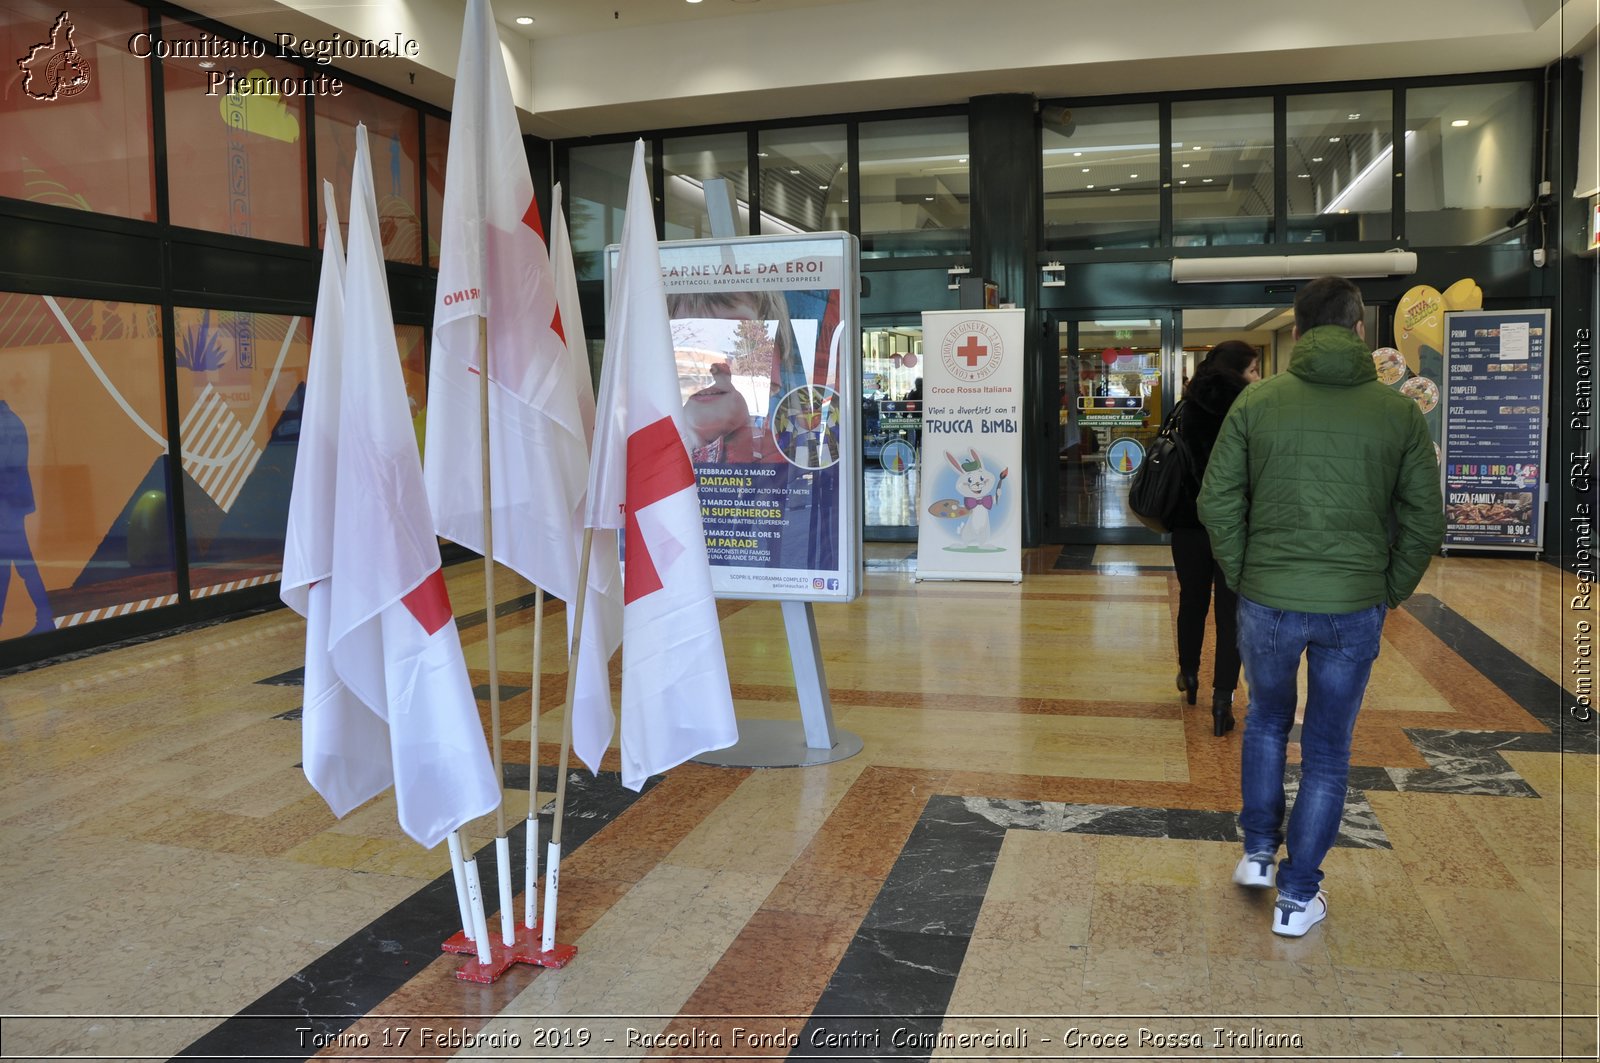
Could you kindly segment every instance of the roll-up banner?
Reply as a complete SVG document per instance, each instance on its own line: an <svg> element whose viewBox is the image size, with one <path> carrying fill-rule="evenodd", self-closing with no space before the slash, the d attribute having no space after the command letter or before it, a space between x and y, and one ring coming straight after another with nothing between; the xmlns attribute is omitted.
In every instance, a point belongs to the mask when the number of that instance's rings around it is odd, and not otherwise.
<svg viewBox="0 0 1600 1063"><path fill-rule="evenodd" d="M924 357L921 494L916 578L1022 581L1022 444L1024 311L1016 309L923 312Z"/></svg>
<svg viewBox="0 0 1600 1063"><path fill-rule="evenodd" d="M1546 486L1544 439L1550 323L1549 310L1482 311L1468 310L1445 313L1445 408L1441 460L1446 517L1445 548L1541 551L1543 544L1543 510Z"/></svg>
<svg viewBox="0 0 1600 1063"><path fill-rule="evenodd" d="M861 458L857 240L844 232L662 242L660 256L687 436L699 491L714 591L721 598L846 603L859 595L861 583ZM607 284L615 271L616 247L608 248Z"/></svg>

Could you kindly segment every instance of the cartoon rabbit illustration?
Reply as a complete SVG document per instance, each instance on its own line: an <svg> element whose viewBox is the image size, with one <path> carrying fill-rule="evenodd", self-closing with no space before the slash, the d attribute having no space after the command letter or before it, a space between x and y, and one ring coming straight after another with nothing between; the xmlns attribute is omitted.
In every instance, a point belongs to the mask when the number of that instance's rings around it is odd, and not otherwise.
<svg viewBox="0 0 1600 1063"><path fill-rule="evenodd" d="M963 497L959 500L941 499L928 508L933 516L952 518L966 517L958 535L963 545L971 547L988 547L990 534L990 512L999 496L1000 486L1010 470L1004 470L997 476L985 467L977 451L969 448L970 459L960 459L949 451L945 451L948 462L957 470L957 488Z"/></svg>

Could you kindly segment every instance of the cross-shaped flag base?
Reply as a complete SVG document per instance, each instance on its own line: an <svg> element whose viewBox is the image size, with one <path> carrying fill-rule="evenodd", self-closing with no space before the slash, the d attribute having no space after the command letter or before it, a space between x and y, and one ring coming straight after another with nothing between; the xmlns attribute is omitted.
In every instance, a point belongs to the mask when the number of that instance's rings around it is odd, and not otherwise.
<svg viewBox="0 0 1600 1063"><path fill-rule="evenodd" d="M519 963L548 968L558 969L567 965L577 953L576 945L557 943L552 950L545 951L542 947L542 927L539 923L530 929L519 924L515 929L514 944L508 948L491 935L489 964L478 962L476 945L461 930L445 941L441 947L444 952L469 955L471 959L455 972L456 979L482 984L492 984L512 966Z"/></svg>

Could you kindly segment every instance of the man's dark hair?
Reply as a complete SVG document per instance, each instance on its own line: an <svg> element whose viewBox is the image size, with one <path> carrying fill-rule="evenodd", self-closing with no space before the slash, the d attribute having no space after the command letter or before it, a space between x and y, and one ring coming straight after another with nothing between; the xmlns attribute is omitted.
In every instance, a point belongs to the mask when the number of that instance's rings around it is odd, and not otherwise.
<svg viewBox="0 0 1600 1063"><path fill-rule="evenodd" d="M1334 325L1353 330L1364 314L1364 305L1359 288L1348 279L1336 276L1323 276L1310 281L1299 291L1294 304L1295 327L1302 336L1312 328L1325 325Z"/></svg>

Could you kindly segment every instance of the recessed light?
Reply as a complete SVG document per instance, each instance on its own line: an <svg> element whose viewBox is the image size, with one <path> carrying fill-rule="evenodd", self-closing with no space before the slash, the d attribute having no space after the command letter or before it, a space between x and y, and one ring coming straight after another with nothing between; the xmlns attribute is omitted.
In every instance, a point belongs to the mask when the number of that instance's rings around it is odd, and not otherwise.
<svg viewBox="0 0 1600 1063"><path fill-rule="evenodd" d="M1312 176L1308 173L1302 173L1297 175L1300 178L1309 178Z"/></svg>
<svg viewBox="0 0 1600 1063"><path fill-rule="evenodd" d="M799 175L803 172L799 169L791 168L789 171L791 175Z"/></svg>
<svg viewBox="0 0 1600 1063"><path fill-rule="evenodd" d="M965 157L960 157L958 160L959 162L964 164L968 162L968 159Z"/></svg>
<svg viewBox="0 0 1600 1063"><path fill-rule="evenodd" d="M516 24L525 26L530 25L534 22L534 18L527 16L520 16L515 19Z"/></svg>
<svg viewBox="0 0 1600 1063"><path fill-rule="evenodd" d="M1361 118L1361 113L1347 113L1347 119L1351 121L1355 121Z"/></svg>
<svg viewBox="0 0 1600 1063"><path fill-rule="evenodd" d="M1185 163L1181 164L1182 168L1189 168L1193 165L1189 163Z"/></svg>
<svg viewBox="0 0 1600 1063"><path fill-rule="evenodd" d="M1113 186L1108 190L1112 192L1117 192L1121 191L1121 187L1117 187Z"/></svg>
<svg viewBox="0 0 1600 1063"><path fill-rule="evenodd" d="M769 153L765 152L757 152L758 158L765 158L769 157Z"/></svg>
<svg viewBox="0 0 1600 1063"><path fill-rule="evenodd" d="M1130 179L1137 179L1139 175L1136 173L1130 173Z"/></svg>
<svg viewBox="0 0 1600 1063"><path fill-rule="evenodd" d="M1312 157L1311 161L1319 163L1323 161L1323 157Z"/></svg>
<svg viewBox="0 0 1600 1063"><path fill-rule="evenodd" d="M1073 157L1081 157L1083 153L1080 151L1073 152Z"/></svg>
<svg viewBox="0 0 1600 1063"><path fill-rule="evenodd" d="M1081 169L1082 174L1083 173L1089 173L1091 168L1085 167Z"/></svg>
<svg viewBox="0 0 1600 1063"><path fill-rule="evenodd" d="M1465 119L1452 120L1451 125L1454 127L1465 127L1469 125L1469 120Z"/></svg>
<svg viewBox="0 0 1600 1063"><path fill-rule="evenodd" d="M1203 150L1203 147L1200 145L1194 145L1192 150L1199 151Z"/></svg>
<svg viewBox="0 0 1600 1063"><path fill-rule="evenodd" d="M1180 179L1177 183L1180 185L1186 185L1188 180L1184 179Z"/></svg>
<svg viewBox="0 0 1600 1063"><path fill-rule="evenodd" d="M1213 178L1204 178L1201 183L1213 183Z"/></svg>
<svg viewBox="0 0 1600 1063"><path fill-rule="evenodd" d="M826 190L830 187L826 184L818 184L818 190Z"/></svg>
<svg viewBox="0 0 1600 1063"><path fill-rule="evenodd" d="M1096 185L1091 183L1086 186L1089 189L1093 189L1097 186Z"/></svg>
<svg viewBox="0 0 1600 1063"><path fill-rule="evenodd" d="M1329 137L1329 143L1336 143L1340 142L1341 138L1337 136Z"/></svg>
<svg viewBox="0 0 1600 1063"><path fill-rule="evenodd" d="M1351 211L1347 208L1341 208L1339 211L1340 214L1347 214Z"/></svg>
<svg viewBox="0 0 1600 1063"><path fill-rule="evenodd" d="M926 196L924 201L930 202L934 201L934 196Z"/></svg>
<svg viewBox="0 0 1600 1063"><path fill-rule="evenodd" d="M685 1L691 4L697 4L701 2L701 0L687 0Z"/></svg>

